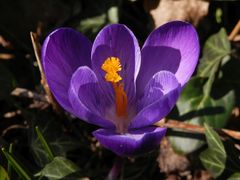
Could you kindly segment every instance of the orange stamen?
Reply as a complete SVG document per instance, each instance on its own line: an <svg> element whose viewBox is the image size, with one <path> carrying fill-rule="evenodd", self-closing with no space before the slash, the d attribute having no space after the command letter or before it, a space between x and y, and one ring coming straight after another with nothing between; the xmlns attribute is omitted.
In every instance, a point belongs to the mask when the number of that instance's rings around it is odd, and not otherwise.
<svg viewBox="0 0 240 180"><path fill-rule="evenodd" d="M121 117L123 116L127 116L127 111L128 99L126 94L124 90L124 84L118 82L122 80L122 77L117 73L122 70L120 61L118 58L114 57L108 57L104 62L101 68L106 72L105 79L107 81L112 83L115 93L115 98L116 112L117 116Z"/></svg>
<svg viewBox="0 0 240 180"><path fill-rule="evenodd" d="M123 83L121 83L118 85L115 83L113 83L113 85L115 93L115 100L116 110L116 114L121 117L127 115L127 107L128 101L126 93L125 94Z"/></svg>

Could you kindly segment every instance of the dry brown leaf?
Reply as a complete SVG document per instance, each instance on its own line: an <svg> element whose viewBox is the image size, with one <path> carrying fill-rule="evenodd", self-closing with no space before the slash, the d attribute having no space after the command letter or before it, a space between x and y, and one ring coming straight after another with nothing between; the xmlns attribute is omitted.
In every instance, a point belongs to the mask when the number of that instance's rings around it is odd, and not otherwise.
<svg viewBox="0 0 240 180"><path fill-rule="evenodd" d="M196 26L203 17L207 15L208 12L209 2L205 0L145 0L144 2L144 6L147 12L149 12L153 19L155 27L158 27L167 22L174 20L178 20L187 21L191 23Z"/></svg>
<svg viewBox="0 0 240 180"><path fill-rule="evenodd" d="M168 174L174 172L180 172L184 171L188 168L190 163L186 156L177 154L174 152L167 138L164 138L161 143L160 148L160 153L157 160L159 164L159 169L160 167L161 172L164 172Z"/></svg>

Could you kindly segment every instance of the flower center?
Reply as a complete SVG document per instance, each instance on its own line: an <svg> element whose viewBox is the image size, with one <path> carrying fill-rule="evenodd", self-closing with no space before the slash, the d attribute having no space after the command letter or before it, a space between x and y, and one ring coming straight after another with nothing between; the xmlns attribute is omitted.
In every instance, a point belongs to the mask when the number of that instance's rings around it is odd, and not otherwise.
<svg viewBox="0 0 240 180"><path fill-rule="evenodd" d="M119 72L122 70L121 64L119 59L116 57L108 57L104 62L101 67L103 71L104 70L106 72L105 79L107 82L111 82L113 86L115 93L115 102L116 112L117 116L122 117L123 117L127 116L127 112L128 100L127 96L124 90L124 84L121 82L122 78L118 73Z"/></svg>

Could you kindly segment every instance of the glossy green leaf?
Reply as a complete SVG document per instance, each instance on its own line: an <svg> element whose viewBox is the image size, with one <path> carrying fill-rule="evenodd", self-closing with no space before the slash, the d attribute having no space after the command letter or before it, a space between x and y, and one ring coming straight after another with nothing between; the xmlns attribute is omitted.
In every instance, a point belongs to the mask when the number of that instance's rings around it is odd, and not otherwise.
<svg viewBox="0 0 240 180"><path fill-rule="evenodd" d="M51 180L55 180L63 178L66 176L78 171L79 171L79 167L71 161L63 157L58 156L54 158L53 161L48 164L38 173L34 176L43 176L48 178Z"/></svg>
<svg viewBox="0 0 240 180"><path fill-rule="evenodd" d="M234 101L235 97L233 91L230 91L217 99L215 99L208 95L205 95L202 87L206 84L205 79L198 77L194 77L196 78L192 78L183 91L177 103L177 107L179 111L180 119L187 123L201 125L205 122L212 126L216 128L221 128L225 126L231 114L234 105ZM204 144L204 141L191 137L180 137L170 136L169 138L172 145L175 151L185 154L190 153L196 150ZM222 91L219 88L218 91Z"/></svg>
<svg viewBox="0 0 240 180"><path fill-rule="evenodd" d="M9 174L9 176L11 176L11 165L9 161L8 162L7 170ZM9 146L8 152L11 154L13 153L13 146L12 142Z"/></svg>
<svg viewBox="0 0 240 180"><path fill-rule="evenodd" d="M10 179L7 172L6 171L1 165L0 168L0 180L10 180Z"/></svg>
<svg viewBox="0 0 240 180"><path fill-rule="evenodd" d="M4 155L13 168L17 173L20 177L26 180L31 180L32 178L30 177L32 177L30 173L27 170L13 155L9 153L3 148L2 147L2 151Z"/></svg>
<svg viewBox="0 0 240 180"><path fill-rule="evenodd" d="M230 180L239 180L240 178L240 172L238 172L233 174L227 179Z"/></svg>
<svg viewBox="0 0 240 180"><path fill-rule="evenodd" d="M114 7L110 7L107 14L108 14L108 19L109 23L118 23L119 21L119 16L118 18L119 14L119 10L117 6L112 6Z"/></svg>
<svg viewBox="0 0 240 180"><path fill-rule="evenodd" d="M198 70L198 76L205 77L209 77L210 75L211 74L216 72L217 70L217 68L216 67L220 65L222 60L225 59L225 63L229 60L229 56L231 49L230 43L225 29L223 27L219 32L211 36L206 42L203 49L203 55L201 59L200 60L200 64Z"/></svg>
<svg viewBox="0 0 240 180"><path fill-rule="evenodd" d="M103 1L89 0L89 5L90 13L91 15L81 20L77 28L79 31L92 39L94 39L99 31L106 25L109 24L119 23L119 3L115 2L117 1L106 0L108 1Z"/></svg>
<svg viewBox="0 0 240 180"><path fill-rule="evenodd" d="M220 24L222 22L222 18L223 12L221 8L217 8L215 14L215 16L216 22Z"/></svg>
<svg viewBox="0 0 240 180"><path fill-rule="evenodd" d="M224 146L219 136L210 126L205 123L204 125L205 129L205 133L208 145L208 149L204 151L200 154L200 159L204 167L212 173L215 178L219 176L224 171L225 167L226 160L227 156Z"/></svg>
<svg viewBox="0 0 240 180"><path fill-rule="evenodd" d="M56 122L56 120L52 118L49 119L50 115L48 114L40 114L42 115L38 115L39 120L38 120L36 125L41 129L41 133L45 140L46 138L47 140L48 146L52 148L51 149L50 151L54 152L55 157L56 156L66 156L66 153L79 147L82 144L78 142L80 141L72 137L68 136L63 133L62 134L61 124ZM31 149L33 153L33 157L35 161L40 167L44 167L45 165L46 164L50 162L48 153L46 153L46 148L43 147L41 142L37 135L35 128L34 129L35 123L29 132L29 136Z"/></svg>
<svg viewBox="0 0 240 180"><path fill-rule="evenodd" d="M101 15L89 18L82 20L80 24L79 25L78 30L83 33L85 34L87 33L91 33L96 34L107 22L107 15L105 14L103 14Z"/></svg>
<svg viewBox="0 0 240 180"><path fill-rule="evenodd" d="M35 127L36 132L39 139L45 151L48 155L49 160L52 161L54 159L54 155L47 141L46 141L38 127Z"/></svg>

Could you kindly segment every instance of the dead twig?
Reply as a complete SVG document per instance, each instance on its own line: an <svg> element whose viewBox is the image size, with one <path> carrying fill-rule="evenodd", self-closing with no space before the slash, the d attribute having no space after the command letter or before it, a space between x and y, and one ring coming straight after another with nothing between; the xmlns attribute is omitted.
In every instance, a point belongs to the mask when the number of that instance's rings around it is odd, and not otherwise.
<svg viewBox="0 0 240 180"><path fill-rule="evenodd" d="M30 127L18 124L13 124L15 125L12 125L3 130L0 136L2 137L6 135L10 130L19 129L27 129Z"/></svg>
<svg viewBox="0 0 240 180"><path fill-rule="evenodd" d="M17 110L15 111L11 111L4 114L3 117L7 119L8 118L12 118L23 113L22 112L21 110Z"/></svg>
<svg viewBox="0 0 240 180"><path fill-rule="evenodd" d="M0 35L0 45L5 48L8 49L13 49L13 47L11 43L9 41L5 40L5 38L4 37Z"/></svg>
<svg viewBox="0 0 240 180"><path fill-rule="evenodd" d="M51 92L47 83L45 75L43 69L41 59L41 46L39 42L38 41L38 37L36 33L30 32L31 39L34 50L35 55L37 60L38 65L41 76L41 84L42 84L45 91L46 92L49 103L51 104L53 108L57 113L61 113L61 109L60 107L54 98Z"/></svg>
<svg viewBox="0 0 240 180"><path fill-rule="evenodd" d="M178 121L174 120L168 120L164 119L160 121L159 121L156 123L155 124L156 126L169 128L174 129L179 129L195 133L205 133L205 129L204 127L199 125L195 125ZM231 130L227 129L215 129L219 134L224 133L231 137L235 139L240 140L240 132L238 131Z"/></svg>
<svg viewBox="0 0 240 180"><path fill-rule="evenodd" d="M236 24L234 28L230 34L228 38L230 41L234 41L235 37L236 37L240 30L240 19L237 24Z"/></svg>
<svg viewBox="0 0 240 180"><path fill-rule="evenodd" d="M36 100L45 102L49 102L47 98L47 96L39 94L29 90L22 88L15 88L11 93L11 95L16 96L28 98Z"/></svg>
<svg viewBox="0 0 240 180"><path fill-rule="evenodd" d="M0 59L5 60L9 60L15 58L15 55L8 53L0 53Z"/></svg>

